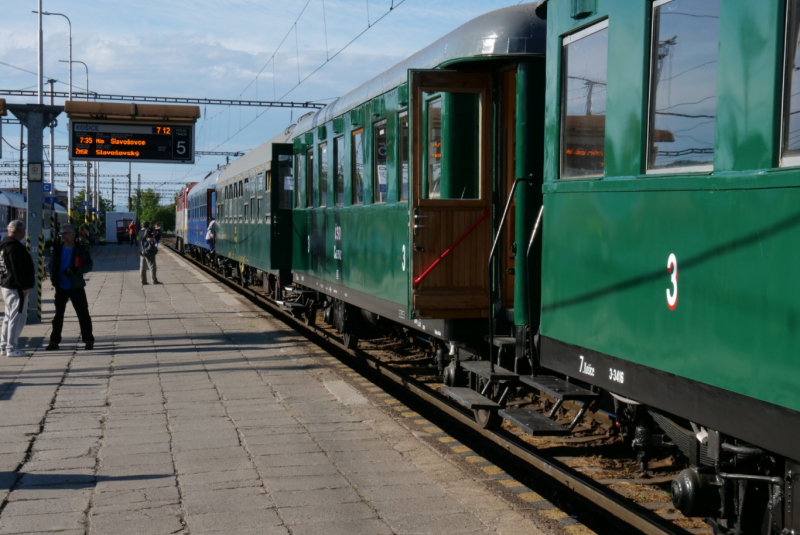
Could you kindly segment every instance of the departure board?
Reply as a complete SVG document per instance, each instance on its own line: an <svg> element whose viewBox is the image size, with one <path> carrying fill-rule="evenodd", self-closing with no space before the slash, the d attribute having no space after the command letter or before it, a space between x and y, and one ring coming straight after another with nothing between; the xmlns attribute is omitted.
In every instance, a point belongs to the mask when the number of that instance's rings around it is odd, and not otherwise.
<svg viewBox="0 0 800 535"><path fill-rule="evenodd" d="M126 122L96 122L73 120L70 124L70 160L169 163L194 163L194 125L168 122L158 123Z"/></svg>

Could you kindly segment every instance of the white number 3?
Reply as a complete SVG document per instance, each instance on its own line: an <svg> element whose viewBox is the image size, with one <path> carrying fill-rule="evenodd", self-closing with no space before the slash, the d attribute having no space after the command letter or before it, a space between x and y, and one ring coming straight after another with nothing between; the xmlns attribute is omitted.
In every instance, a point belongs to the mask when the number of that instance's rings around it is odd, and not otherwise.
<svg viewBox="0 0 800 535"><path fill-rule="evenodd" d="M678 267L677 260L674 254L670 254L667 265L668 272L671 273L671 281L673 288L666 290L667 303L670 310L674 310L676 308L678 300Z"/></svg>

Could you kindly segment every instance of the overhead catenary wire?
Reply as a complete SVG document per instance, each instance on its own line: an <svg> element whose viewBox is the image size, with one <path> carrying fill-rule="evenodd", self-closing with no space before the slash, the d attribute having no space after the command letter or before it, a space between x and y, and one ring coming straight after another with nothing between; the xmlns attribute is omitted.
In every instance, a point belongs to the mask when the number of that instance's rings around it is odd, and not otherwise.
<svg viewBox="0 0 800 535"><path fill-rule="evenodd" d="M313 76L339 55L373 27L391 13L398 7L407 1L401 0L372 23L372 25L364 29L335 53L306 76L300 79L300 81L286 92L275 100L279 101L290 94L306 81ZM210 150L215 150L232 139L270 110L270 107L259 113L250 121L243 126L240 130L229 136L223 141Z"/></svg>

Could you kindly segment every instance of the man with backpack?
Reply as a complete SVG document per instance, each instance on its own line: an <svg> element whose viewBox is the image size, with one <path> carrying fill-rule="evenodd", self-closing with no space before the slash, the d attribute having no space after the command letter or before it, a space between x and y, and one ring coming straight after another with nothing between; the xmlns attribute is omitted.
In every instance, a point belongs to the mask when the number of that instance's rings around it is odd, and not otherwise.
<svg viewBox="0 0 800 535"><path fill-rule="evenodd" d="M148 285L147 281L146 268L150 268L153 284L162 284L157 279L156 255L158 250L154 242L153 234L149 227L149 222L145 221L142 224L142 229L139 234L140 246L140 275L142 285Z"/></svg>
<svg viewBox="0 0 800 535"><path fill-rule="evenodd" d="M25 235L25 223L20 220L13 220L7 226L8 235L0 244L0 283L5 309L0 338L0 355L6 355L10 357L18 357L29 356L25 352L18 349L18 340L26 321L27 298L29 291L34 285L34 264L26 248L21 242Z"/></svg>

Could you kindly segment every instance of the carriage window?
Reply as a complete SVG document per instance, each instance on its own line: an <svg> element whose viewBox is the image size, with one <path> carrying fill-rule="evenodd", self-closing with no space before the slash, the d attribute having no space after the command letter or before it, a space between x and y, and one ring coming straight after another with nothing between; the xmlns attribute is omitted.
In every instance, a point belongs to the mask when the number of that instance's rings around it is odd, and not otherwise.
<svg viewBox="0 0 800 535"><path fill-rule="evenodd" d="M364 160L364 148L363 143L364 137L364 133L363 129L358 129L352 133L352 151L353 155L352 182L352 196L353 194L352 204L357 205L363 204L363 182Z"/></svg>
<svg viewBox="0 0 800 535"><path fill-rule="evenodd" d="M319 147L320 153L320 170L319 168L320 191L319 206L323 207L327 205L327 194L328 172L328 158L327 143L321 143Z"/></svg>
<svg viewBox="0 0 800 535"><path fill-rule="evenodd" d="M387 196L387 140L386 119L373 124L373 145L374 149L373 162L373 203L385 203Z"/></svg>
<svg viewBox="0 0 800 535"><path fill-rule="evenodd" d="M295 208L301 208L301 201L300 188L302 173L302 165L303 159L302 155L298 153L295 157L295 171L294 180L295 202Z"/></svg>
<svg viewBox="0 0 800 535"><path fill-rule="evenodd" d="M787 69L785 85L784 125L782 154L783 158L782 165L800 165L800 0L790 0L788 17L786 54L787 62Z"/></svg>
<svg viewBox="0 0 800 535"><path fill-rule="evenodd" d="M285 155L279 155L278 168L277 187L280 188L279 205L279 209L291 209L292 201L292 194L294 187L294 180L292 173L291 156Z"/></svg>
<svg viewBox="0 0 800 535"><path fill-rule="evenodd" d="M440 198L440 194L442 147L441 122L442 110L442 103L441 99L437 99L428 103L427 108L427 123L428 127L427 132L427 198L432 199Z"/></svg>
<svg viewBox="0 0 800 535"><path fill-rule="evenodd" d="M340 136L334 140L335 179L334 192L335 197L334 202L336 206L344 206L344 152L345 148L344 143L344 136Z"/></svg>
<svg viewBox="0 0 800 535"><path fill-rule="evenodd" d="M399 193L400 201L404 201L408 199L409 169L409 126L408 113L404 112L399 115L400 141L399 148L400 152L400 156L399 160L401 164L399 172L400 184Z"/></svg>
<svg viewBox="0 0 800 535"><path fill-rule="evenodd" d="M314 198L317 191L313 180L314 172L313 159L314 161L313 148L309 148L306 153L306 164L305 168L306 174L306 208L314 208Z"/></svg>
<svg viewBox="0 0 800 535"><path fill-rule="evenodd" d="M423 118L427 139L424 145L422 191L425 199L446 200L470 200L479 199L481 195L480 186L480 147L481 129L475 126L480 124L481 96L477 93L435 93L422 92L426 103L423 109Z"/></svg>
<svg viewBox="0 0 800 535"><path fill-rule="evenodd" d="M604 170L606 94L608 43L608 22L607 20L563 39L563 59L561 147L561 179L602 177Z"/></svg>
<svg viewBox="0 0 800 535"><path fill-rule="evenodd" d="M719 16L719 0L708 0L701 2L690 0L659 0L653 3L653 32L651 48L651 85L648 170L656 172L683 170L697 171L712 170L715 138L716 94Z"/></svg>

